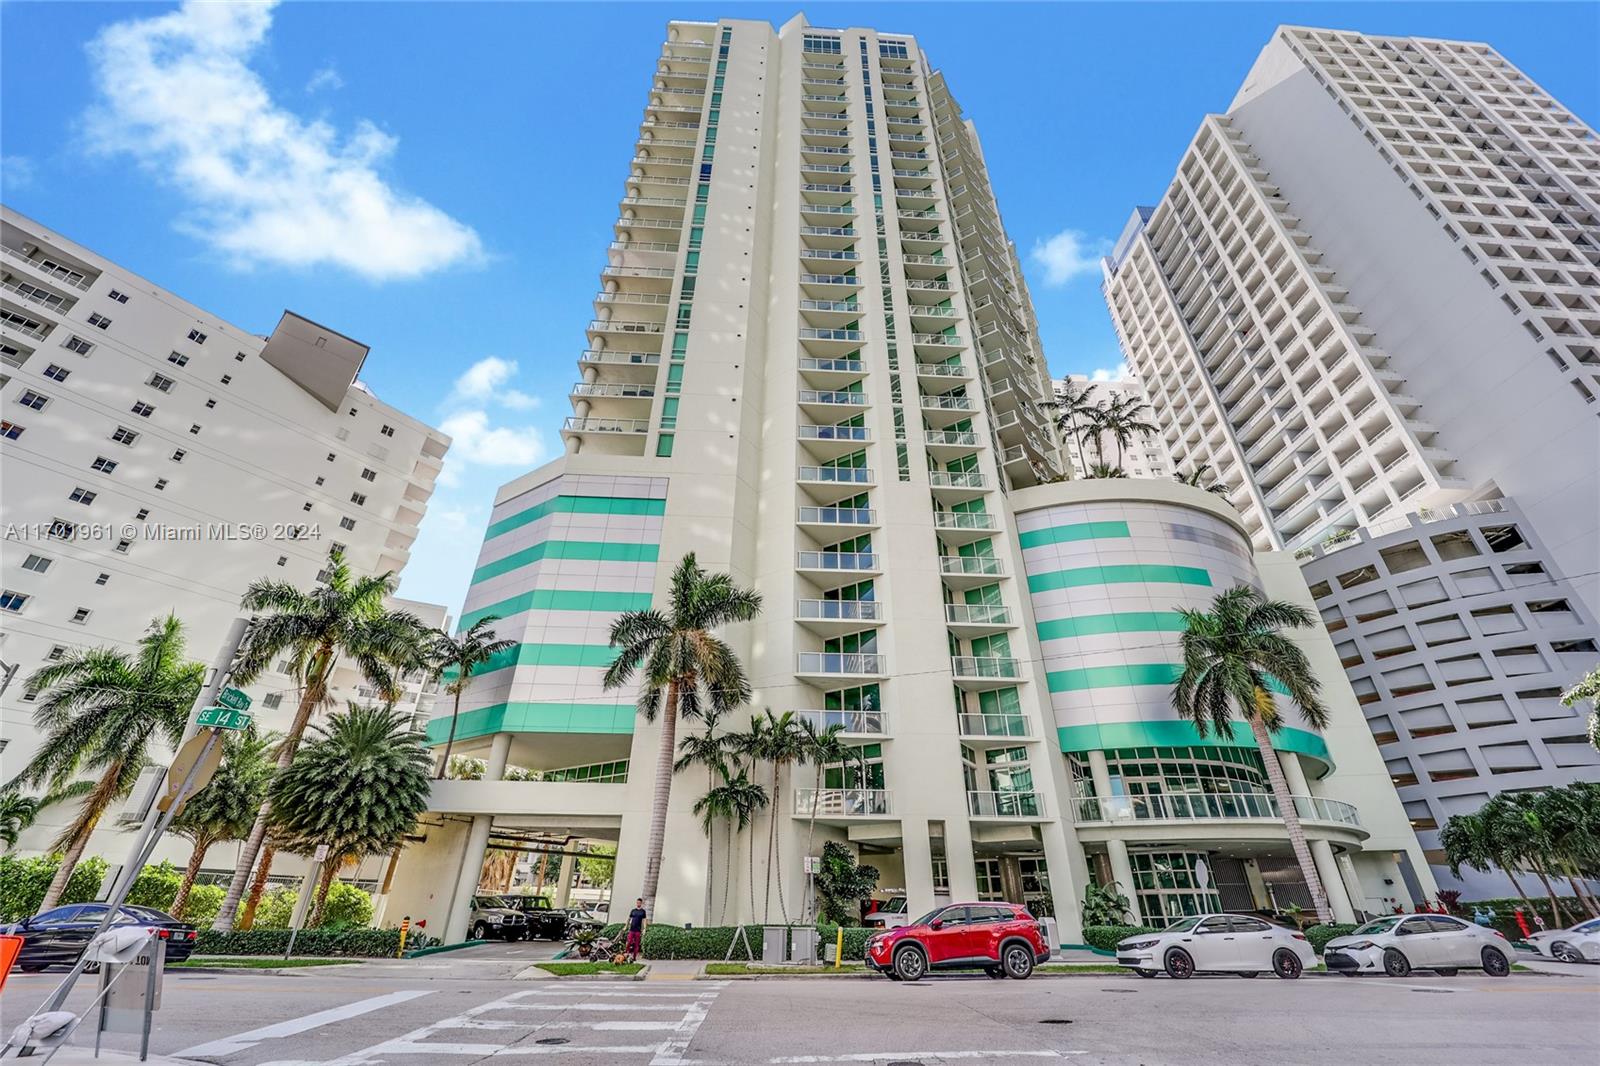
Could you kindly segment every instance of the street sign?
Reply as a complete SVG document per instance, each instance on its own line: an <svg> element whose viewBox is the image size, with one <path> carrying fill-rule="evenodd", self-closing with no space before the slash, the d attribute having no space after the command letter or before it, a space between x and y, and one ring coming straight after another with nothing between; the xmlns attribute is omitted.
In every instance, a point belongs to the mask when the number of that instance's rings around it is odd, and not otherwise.
<svg viewBox="0 0 1600 1066"><path fill-rule="evenodd" d="M242 730L251 724L253 716L244 711L221 706L202 708L197 718L197 726L236 730Z"/></svg>
<svg viewBox="0 0 1600 1066"><path fill-rule="evenodd" d="M163 813L171 807L191 768L195 768L195 776L184 798L184 804L209 783L221 762L224 746L214 733L202 732L189 739L176 754L168 770L166 781L167 791L156 804ZM174 816L183 809L181 804Z"/></svg>
<svg viewBox="0 0 1600 1066"><path fill-rule="evenodd" d="M320 844L316 846L314 853L313 861L319 863L326 861L330 850L330 846L326 844Z"/></svg>
<svg viewBox="0 0 1600 1066"><path fill-rule="evenodd" d="M251 705L251 697L241 690L230 687L224 687L217 698L220 705L226 708L238 711L247 710Z"/></svg>

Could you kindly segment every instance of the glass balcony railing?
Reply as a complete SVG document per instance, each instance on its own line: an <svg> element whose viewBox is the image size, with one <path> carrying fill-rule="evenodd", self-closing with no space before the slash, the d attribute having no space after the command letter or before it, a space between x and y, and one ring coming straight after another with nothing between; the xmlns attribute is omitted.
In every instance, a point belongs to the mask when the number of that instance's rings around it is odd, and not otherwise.
<svg viewBox="0 0 1600 1066"><path fill-rule="evenodd" d="M1004 563L1000 558L989 556L948 556L940 558L940 569L943 574L959 576L992 576L997 577L1005 575Z"/></svg>
<svg viewBox="0 0 1600 1066"><path fill-rule="evenodd" d="M1032 818L1042 817L1044 805L1038 793L1021 791L1013 792L968 791L969 814L980 817L1009 817Z"/></svg>
<svg viewBox="0 0 1600 1066"><path fill-rule="evenodd" d="M1170 793L1151 796L1083 797L1074 801L1077 822L1193 821L1198 820L1261 819L1281 821L1280 809L1274 796L1268 793L1205 793L1185 794ZM1321 797L1292 796L1296 811L1301 820L1340 824L1359 829L1362 825L1357 808L1353 804Z"/></svg>
<svg viewBox="0 0 1600 1066"><path fill-rule="evenodd" d="M798 429L798 437L802 440L856 442L871 441L870 428L863 426L837 425L800 425Z"/></svg>
<svg viewBox="0 0 1600 1066"><path fill-rule="evenodd" d="M880 557L875 553L823 551L797 551L796 568L804 570L875 571L880 570Z"/></svg>
<svg viewBox="0 0 1600 1066"><path fill-rule="evenodd" d="M871 653L799 652L796 656L796 674L853 675L882 676L885 672L885 655Z"/></svg>
<svg viewBox="0 0 1600 1066"><path fill-rule="evenodd" d="M925 444L936 446L978 447L984 441L976 431L958 430L927 430L925 434Z"/></svg>
<svg viewBox="0 0 1600 1066"><path fill-rule="evenodd" d="M596 432L642 434L648 431L650 423L645 419L603 418L570 416L564 420L563 430L570 432L597 433Z"/></svg>
<svg viewBox="0 0 1600 1066"><path fill-rule="evenodd" d="M879 710L835 710L795 710L795 718L809 722L819 733L837 725L844 733L855 734L881 735L886 732L886 712Z"/></svg>
<svg viewBox="0 0 1600 1066"><path fill-rule="evenodd" d="M799 599L796 608L796 618L806 620L871 621L882 620L882 604L878 601L860 600Z"/></svg>
<svg viewBox="0 0 1600 1066"><path fill-rule="evenodd" d="M929 471L929 485L936 488L959 488L982 489L989 487L985 474L979 471Z"/></svg>
<svg viewBox="0 0 1600 1066"><path fill-rule="evenodd" d="M979 512L949 512L939 511L934 513L936 530L995 531L999 529L998 515Z"/></svg>
<svg viewBox="0 0 1600 1066"><path fill-rule="evenodd" d="M989 738L1028 738L1031 734L1031 730L1026 716L1019 714L960 713L958 717L958 728L961 736Z"/></svg>
<svg viewBox="0 0 1600 1066"><path fill-rule="evenodd" d="M802 524L863 526L875 524L875 513L873 509L853 507L823 507L803 506L798 509L798 522Z"/></svg>
<svg viewBox="0 0 1600 1066"><path fill-rule="evenodd" d="M875 481L874 472L871 468L856 467L799 466L797 480L801 482L816 482L840 484L870 484Z"/></svg>
<svg viewBox="0 0 1600 1066"><path fill-rule="evenodd" d="M1015 680L1020 678L1018 659L1010 657L980 656L952 656L951 661L952 673L958 679L998 679Z"/></svg>
<svg viewBox="0 0 1600 1066"><path fill-rule="evenodd" d="M869 402L864 392L849 390L816 390L802 389L797 392L798 402L802 404L823 405L864 406Z"/></svg>
<svg viewBox="0 0 1600 1066"><path fill-rule="evenodd" d="M1007 606L996 604L970 604L946 603L945 610L947 623L963 625L1009 625L1012 620Z"/></svg>
<svg viewBox="0 0 1600 1066"><path fill-rule="evenodd" d="M887 790L857 789L821 789L804 788L795 790L795 815L822 817L857 816L884 816L889 814L891 809L891 793Z"/></svg>

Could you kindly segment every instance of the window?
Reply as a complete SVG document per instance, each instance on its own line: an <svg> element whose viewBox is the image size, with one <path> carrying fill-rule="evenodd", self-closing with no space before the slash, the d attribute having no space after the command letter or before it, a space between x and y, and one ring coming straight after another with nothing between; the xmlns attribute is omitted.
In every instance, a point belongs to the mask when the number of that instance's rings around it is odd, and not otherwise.
<svg viewBox="0 0 1600 1066"><path fill-rule="evenodd" d="M282 693L273 692L269 693L262 697L262 706L267 709L277 709L282 703Z"/></svg>
<svg viewBox="0 0 1600 1066"><path fill-rule="evenodd" d="M376 472L369 468L364 468L361 473L361 478L370 482L375 481L376 476Z"/></svg>
<svg viewBox="0 0 1600 1066"><path fill-rule="evenodd" d="M24 354L20 348L12 344L0 342L0 362L15 368L22 368L31 352Z"/></svg>
<svg viewBox="0 0 1600 1066"><path fill-rule="evenodd" d="M43 573L47 571L53 560L37 554L29 554L22 564L22 568L32 572Z"/></svg>
<svg viewBox="0 0 1600 1066"><path fill-rule="evenodd" d="M175 380L158 373L152 375L146 383L151 387L156 389L164 393L170 392Z"/></svg>
<svg viewBox="0 0 1600 1066"><path fill-rule="evenodd" d="M275 564L280 567L285 567L288 560L286 556L279 555Z"/></svg>
<svg viewBox="0 0 1600 1066"><path fill-rule="evenodd" d="M226 385L230 384L232 379L231 375L223 374L220 380L220 384Z"/></svg>
<svg viewBox="0 0 1600 1066"><path fill-rule="evenodd" d="M94 583L99 586L103 586L107 584L111 576L109 573L101 572L98 575Z"/></svg>
<svg viewBox="0 0 1600 1066"><path fill-rule="evenodd" d="M349 517L345 517L340 520L340 527L346 530L352 530L355 528L356 524L355 520Z"/></svg>
<svg viewBox="0 0 1600 1066"><path fill-rule="evenodd" d="M119 290L112 289L107 292L107 297L119 303L125 304L128 300L128 296Z"/></svg>
<svg viewBox="0 0 1600 1066"><path fill-rule="evenodd" d="M67 349L83 356L87 356L92 350L94 346L92 343L76 335L70 335L63 346Z"/></svg>
<svg viewBox="0 0 1600 1066"><path fill-rule="evenodd" d="M186 455L186 451L183 449L176 449L171 456L173 462L182 462Z"/></svg>
<svg viewBox="0 0 1600 1066"><path fill-rule="evenodd" d="M366 495L362 493L353 493L350 501L358 505L364 505L366 501Z"/></svg>
<svg viewBox="0 0 1600 1066"><path fill-rule="evenodd" d="M147 519L150 513L149 508L141 508L136 513L136 519L141 521Z"/></svg>
<svg viewBox="0 0 1600 1066"><path fill-rule="evenodd" d="M89 609L80 607L74 611L71 621L76 624L85 624L91 616L93 612Z"/></svg>
<svg viewBox="0 0 1600 1066"><path fill-rule="evenodd" d="M214 409L216 405L217 401L213 398L208 398L205 405L207 409Z"/></svg>
<svg viewBox="0 0 1600 1066"><path fill-rule="evenodd" d="M43 372L43 376L59 382L64 382L69 375L70 371L56 364L50 364Z"/></svg>
<svg viewBox="0 0 1600 1066"><path fill-rule="evenodd" d="M50 398L42 394L37 393L32 390L25 390L18 398L18 403L35 410L42 410L50 403Z"/></svg>
<svg viewBox="0 0 1600 1066"><path fill-rule="evenodd" d="M842 55L842 42L840 38L824 36L816 34L804 34L803 39L803 52L809 53Z"/></svg>
<svg viewBox="0 0 1600 1066"><path fill-rule="evenodd" d="M0 421L0 439L14 440L19 438L25 431L25 427L9 421Z"/></svg>
<svg viewBox="0 0 1600 1066"><path fill-rule="evenodd" d="M53 538L67 540L74 536L76 529L76 524L56 517L52 522L47 535Z"/></svg>
<svg viewBox="0 0 1600 1066"><path fill-rule="evenodd" d="M119 426L112 435L111 439L115 442L127 446L131 446L137 441L139 434L125 427Z"/></svg>
<svg viewBox="0 0 1600 1066"><path fill-rule="evenodd" d="M385 436L392 437L394 436L394 430L392 426L387 425L383 425L380 430L380 433Z"/></svg>
<svg viewBox="0 0 1600 1066"><path fill-rule="evenodd" d="M192 424L188 432L192 435L198 435L201 431L202 427L198 424Z"/></svg>
<svg viewBox="0 0 1600 1066"><path fill-rule="evenodd" d="M156 481L153 488L157 491L162 491L168 486L168 479L162 478Z"/></svg>
<svg viewBox="0 0 1600 1066"><path fill-rule="evenodd" d="M65 646L55 645L50 650L45 657L47 661L59 661L65 654L67 650Z"/></svg>
<svg viewBox="0 0 1600 1066"><path fill-rule="evenodd" d="M96 493L82 487L75 487L69 496L69 501L79 503L87 506L92 504L96 497Z"/></svg>
<svg viewBox="0 0 1600 1066"><path fill-rule="evenodd" d="M355 417L358 413L358 409L353 407L348 412L351 417Z"/></svg>
<svg viewBox="0 0 1600 1066"><path fill-rule="evenodd" d="M188 334L188 339L198 344L204 344L207 338L206 334L197 330L191 329Z"/></svg>
<svg viewBox="0 0 1600 1066"><path fill-rule="evenodd" d="M303 505L303 511L308 512L312 511L313 503L310 501L306 501Z"/></svg>
<svg viewBox="0 0 1600 1066"><path fill-rule="evenodd" d="M103 330L107 329L111 323L111 319L98 313L92 313L87 320L90 325Z"/></svg>
<svg viewBox="0 0 1600 1066"><path fill-rule="evenodd" d="M169 354L168 359L169 362L181 367L186 366L189 361L189 357L179 352L174 351Z"/></svg>
<svg viewBox="0 0 1600 1066"><path fill-rule="evenodd" d="M17 613L21 611L30 597L26 594L7 589L0 593L0 609L12 613Z"/></svg>
<svg viewBox="0 0 1600 1066"><path fill-rule="evenodd" d="M322 486L325 482L325 477L319 475L315 480L314 484L317 486Z"/></svg>
<svg viewBox="0 0 1600 1066"><path fill-rule="evenodd" d="M137 415L148 418L153 414L155 410L154 406L141 401L135 403L130 410Z"/></svg>
<svg viewBox="0 0 1600 1066"><path fill-rule="evenodd" d="M122 554L127 554L131 547L131 540L127 539L121 539L115 547L115 551Z"/></svg>
<svg viewBox="0 0 1600 1066"><path fill-rule="evenodd" d="M237 362L241 362L245 361L247 357L246 353L242 352L236 352L235 359Z"/></svg>
<svg viewBox="0 0 1600 1066"><path fill-rule="evenodd" d="M118 462L99 455L91 464L91 468L98 472L109 474L115 471Z"/></svg>

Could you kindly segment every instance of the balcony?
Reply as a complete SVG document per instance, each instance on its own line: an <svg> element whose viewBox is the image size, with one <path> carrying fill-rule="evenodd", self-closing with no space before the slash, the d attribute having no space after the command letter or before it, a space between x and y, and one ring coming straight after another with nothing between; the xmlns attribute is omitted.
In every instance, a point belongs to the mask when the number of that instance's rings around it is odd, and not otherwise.
<svg viewBox="0 0 1600 1066"><path fill-rule="evenodd" d="M861 278L853 274L823 274L803 272L799 276L800 285L808 295L815 297L825 297L841 294L846 290L858 290L862 283Z"/></svg>
<svg viewBox="0 0 1600 1066"><path fill-rule="evenodd" d="M886 656L873 653L799 652L796 656L795 676L803 679L810 678L830 683L840 678L881 679L887 676Z"/></svg>
<svg viewBox="0 0 1600 1066"><path fill-rule="evenodd" d="M804 486L818 486L823 493L831 495L850 495L862 488L876 484L875 471L871 468L803 465L797 468L797 484Z"/></svg>
<svg viewBox="0 0 1600 1066"><path fill-rule="evenodd" d="M802 424L797 427L797 437L804 447L814 456L821 459L833 459L857 450L864 444L872 440L870 428L863 426L841 425L816 425Z"/></svg>
<svg viewBox="0 0 1600 1066"><path fill-rule="evenodd" d="M654 383L658 376L661 357L659 353L618 350L586 350L580 353L579 366L581 370L595 369L606 378Z"/></svg>
<svg viewBox="0 0 1600 1066"><path fill-rule="evenodd" d="M931 356L948 355L965 349L966 345L958 335L918 333L913 333L913 348L917 354Z"/></svg>
<svg viewBox="0 0 1600 1066"><path fill-rule="evenodd" d="M891 793L887 790L855 789L821 789L804 788L795 790L794 813L796 817L821 820L885 817L891 814Z"/></svg>
<svg viewBox="0 0 1600 1066"><path fill-rule="evenodd" d="M1038 793L1021 791L1012 792L968 791L969 814L975 818L1008 819L1039 819L1045 817L1043 800Z"/></svg>
<svg viewBox="0 0 1600 1066"><path fill-rule="evenodd" d="M882 625L884 610L881 602L869 600L808 599L796 600L796 621L807 630L829 636L861 630L864 626Z"/></svg>
<svg viewBox="0 0 1600 1066"><path fill-rule="evenodd" d="M947 364L917 362L916 372L919 379L937 380L947 386L955 381L970 381L975 377L974 372L964 363Z"/></svg>
<svg viewBox="0 0 1600 1066"><path fill-rule="evenodd" d="M924 441L926 449L938 459L945 460L967 454L984 445L984 438L974 431L968 430L925 430Z"/></svg>
<svg viewBox="0 0 1600 1066"><path fill-rule="evenodd" d="M815 384L850 384L864 376L868 371L865 363L858 359L802 356L798 360L798 369L808 382Z"/></svg>
<svg viewBox="0 0 1600 1066"><path fill-rule="evenodd" d="M955 589L963 589L991 583L1000 578L1007 576L1003 560L993 556L945 556L940 558L940 571L945 584Z"/></svg>
<svg viewBox="0 0 1600 1066"><path fill-rule="evenodd" d="M822 507L802 506L797 509L797 526L811 535L832 540L853 532L862 532L877 527L876 514L872 508L827 506Z"/></svg>
<svg viewBox="0 0 1600 1066"><path fill-rule="evenodd" d="M1074 800L1075 820L1080 823L1186 822L1203 821L1264 820L1281 823L1282 819L1275 797L1267 793L1216 794L1197 793L1148 796L1085 797ZM1292 796L1296 812L1302 821L1329 824L1365 833L1356 807L1348 803L1321 797Z"/></svg>
<svg viewBox="0 0 1600 1066"><path fill-rule="evenodd" d="M621 418L605 418L570 416L563 421L562 434L645 434L649 428L649 421L645 419Z"/></svg>
<svg viewBox="0 0 1600 1066"><path fill-rule="evenodd" d="M965 544L994 535L1001 528L998 515L982 512L963 512L935 511L934 524L942 542L951 545Z"/></svg>
<svg viewBox="0 0 1600 1066"><path fill-rule="evenodd" d="M958 713L958 732L963 740L980 743L994 740L1023 742L1033 739L1031 727L1026 716L1021 714L964 713Z"/></svg>
<svg viewBox="0 0 1600 1066"><path fill-rule="evenodd" d="M1009 607L999 604L981 604L945 603L946 623L949 629L963 639L991 634L1015 628Z"/></svg>
<svg viewBox="0 0 1600 1066"><path fill-rule="evenodd" d="M870 404L865 392L854 390L822 390L802 389L797 391L797 402L809 416L824 418L842 418L854 411L865 409Z"/></svg>
<svg viewBox="0 0 1600 1066"><path fill-rule="evenodd" d="M939 471L935 470L928 473L930 487L935 498L944 504L957 503L973 499L990 490L992 486L986 476L980 471Z"/></svg>
<svg viewBox="0 0 1600 1066"><path fill-rule="evenodd" d="M977 656L952 656L951 661L952 675L957 685L969 691L1006 687L1018 684L1022 679L1019 661L1011 657Z"/></svg>
<svg viewBox="0 0 1600 1066"><path fill-rule="evenodd" d="M863 577L881 574L881 556L875 553L814 550L804 550L796 552L796 571L807 578L814 586L824 590L837 588L854 583Z"/></svg>
<svg viewBox="0 0 1600 1066"><path fill-rule="evenodd" d="M574 399L582 399L594 401L642 401L647 408L655 393L654 384L622 383L578 383L572 386L570 395Z"/></svg>
<svg viewBox="0 0 1600 1066"><path fill-rule="evenodd" d="M881 710L795 710L795 719L807 722L819 733L837 725L843 736L879 737L885 734L887 713Z"/></svg>

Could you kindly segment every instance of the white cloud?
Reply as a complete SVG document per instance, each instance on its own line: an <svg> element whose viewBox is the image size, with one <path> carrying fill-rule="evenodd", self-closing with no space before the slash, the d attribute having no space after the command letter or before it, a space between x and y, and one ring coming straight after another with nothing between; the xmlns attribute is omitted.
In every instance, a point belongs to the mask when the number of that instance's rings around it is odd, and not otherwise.
<svg viewBox="0 0 1600 1066"><path fill-rule="evenodd" d="M342 77L334 66L330 64L315 71L307 82L304 90L308 95L324 89L335 90L343 88L345 83Z"/></svg>
<svg viewBox="0 0 1600 1066"><path fill-rule="evenodd" d="M1110 252L1112 242L1102 238L1091 238L1080 231L1068 229L1060 232L1046 240L1037 242L1029 255L1030 261L1044 270L1044 284L1048 286L1063 286L1080 275L1098 270L1100 258Z"/></svg>
<svg viewBox="0 0 1600 1066"><path fill-rule="evenodd" d="M505 387L518 371L518 362L489 355L475 363L456 379L447 404L491 402L515 410L532 410L540 405L540 400L519 390Z"/></svg>
<svg viewBox="0 0 1600 1066"><path fill-rule="evenodd" d="M469 463L490 466L520 466L532 469L546 458L546 447L538 428L533 426L515 427L491 425L487 412L480 410L465 410L449 415L439 428L453 439L448 456Z"/></svg>
<svg viewBox="0 0 1600 1066"><path fill-rule="evenodd" d="M241 267L261 262L298 267L333 264L372 280L416 277L456 263L480 260L483 248L476 232L423 200L397 191L379 174L378 165L393 154L398 141L364 119L345 137L324 121L306 121L274 101L266 85L247 63L266 41L272 22L272 3L209 3L187 0L179 9L157 16L113 23L88 48L98 97L84 120L88 143L97 152L129 156L189 197L194 211L181 223Z"/></svg>
<svg viewBox="0 0 1600 1066"><path fill-rule="evenodd" d="M463 468L470 465L499 467L518 466L529 469L543 462L548 454L544 438L536 425L511 426L497 425L489 412L496 407L520 412L538 407L539 399L510 386L519 370L517 361L489 355L472 364L456 378L440 409L448 413L439 428L454 439L439 479L446 486L460 486Z"/></svg>
<svg viewBox="0 0 1600 1066"><path fill-rule="evenodd" d="M1113 368L1099 368L1090 372L1089 379L1093 382L1110 382L1131 380L1133 376L1126 362L1124 362Z"/></svg>
<svg viewBox="0 0 1600 1066"><path fill-rule="evenodd" d="M36 169L32 159L18 155L0 156L0 187L7 189L20 189L32 185Z"/></svg>

